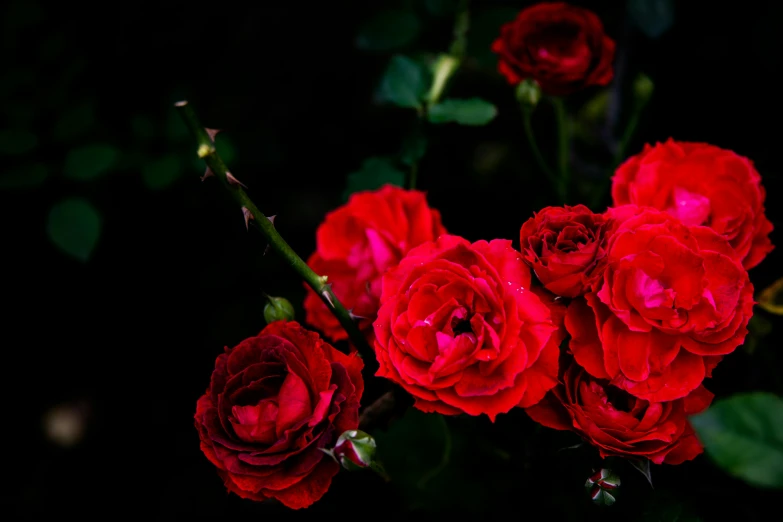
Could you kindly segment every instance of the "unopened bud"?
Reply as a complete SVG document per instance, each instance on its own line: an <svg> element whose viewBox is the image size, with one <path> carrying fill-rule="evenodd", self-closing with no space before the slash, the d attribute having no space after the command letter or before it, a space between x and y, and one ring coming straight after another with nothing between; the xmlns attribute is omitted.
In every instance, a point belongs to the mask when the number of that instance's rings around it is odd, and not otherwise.
<svg viewBox="0 0 783 522"><path fill-rule="evenodd" d="M519 102L524 106L532 109L537 105L541 98L542 94L539 84L533 78L529 78L517 84L516 95Z"/></svg>
<svg viewBox="0 0 783 522"><path fill-rule="evenodd" d="M268 303L265 306L263 312L264 318L267 323L270 323L281 320L289 321L294 319L295 315L294 309L290 302L286 299L281 297L275 297L267 296Z"/></svg>
<svg viewBox="0 0 783 522"><path fill-rule="evenodd" d="M609 506L615 503L616 499L616 491L621 483L620 478L612 470L606 469L601 469L589 477L586 482L585 486L592 500L597 504Z"/></svg>
<svg viewBox="0 0 783 522"><path fill-rule="evenodd" d="M446 54L442 54L436 60L432 68L433 74L433 78L430 90L427 96L428 103L433 104L437 103L443 93L447 83L459 66L460 62L456 57Z"/></svg>
<svg viewBox="0 0 783 522"><path fill-rule="evenodd" d="M650 98L654 90L654 85L651 79L643 73L641 73L634 79L633 90L634 96L638 104L645 104Z"/></svg>
<svg viewBox="0 0 783 522"><path fill-rule="evenodd" d="M341 434L336 443L333 450L333 455L343 467L349 470L356 470L371 467L373 464L376 451L376 443L373 437L365 432L358 430L348 430Z"/></svg>

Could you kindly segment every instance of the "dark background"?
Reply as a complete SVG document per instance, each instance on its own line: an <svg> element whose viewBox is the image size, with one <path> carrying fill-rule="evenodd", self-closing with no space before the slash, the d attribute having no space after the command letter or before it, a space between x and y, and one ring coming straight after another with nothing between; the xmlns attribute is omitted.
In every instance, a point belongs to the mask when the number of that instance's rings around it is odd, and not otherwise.
<svg viewBox="0 0 783 522"><path fill-rule="evenodd" d="M579 439L535 427L522 412L510 412L492 425L485 419L449 419L452 431L468 434L454 441L454 458L420 505L394 483L385 485L371 473L340 473L328 494L310 509L293 513L277 505L255 504L227 494L213 467L200 452L192 419L196 400L206 387L217 353L263 328L261 291L288 297L298 308L305 290L275 255L263 256L264 239L244 227L241 214L212 179L201 184L192 141L171 107L174 100L190 99L207 127L225 129L217 144L262 211L277 216L277 229L304 258L314 249L314 231L326 212L340 204L346 176L371 155L396 155L414 114L374 103L373 92L390 54L358 48L356 35L362 23L384 6L412 4L421 18L421 36L399 51L447 51L453 19L430 13L421 2L309 2L247 3L140 2L84 6L15 0L2 6L1 128L0 213L3 235L3 387L0 510L22 516L65 514L297 517L333 512L348 518L394 515L416 506L485 514L543 512L553 519L659 520L732 517L759 521L767 509L779 510L780 494L753 489L724 475L704 457L677 467L653 466L654 491L634 470L620 467L623 483L618 503L607 510L591 505L582 487L598 457L586 448L555 452ZM776 227L772 242L781 243L780 98L783 39L780 2L715 3L702 0L677 3L672 27L658 38L647 36L629 18L625 2L577 2L595 9L618 44L616 102L639 70L651 76L656 89L628 153L637 152L643 143L669 138L713 143L754 159L768 189L767 213ZM500 24L528 2L476 0L468 56L448 91L455 96L480 96L498 105L500 115L486 127L437 126L429 129L430 144L418 181L450 231L471 239L516 238L521 223L537 209L556 202L531 162L513 92L498 74L488 48ZM781 321L759 310L757 314L773 333L726 358L707 385L718 397L745 390L783 391L775 342ZM49 208L68 196L87 199L102 215L101 237L88 262L65 255L46 237ZM84 430L79 442L66 446L47 436L45 419L53 407L80 413ZM114 158L102 175L86 180L74 176L72 150L93 144ZM583 180L607 173L609 157L597 132L574 163ZM750 273L758 290L780 276L780 248ZM534 116L542 146L549 154L554 138L550 114L544 105ZM568 100L574 112L599 91L592 89ZM422 445L410 438L411 467L420 464ZM620 112L614 130L618 135L628 114ZM485 458L486 447L501 458Z"/></svg>

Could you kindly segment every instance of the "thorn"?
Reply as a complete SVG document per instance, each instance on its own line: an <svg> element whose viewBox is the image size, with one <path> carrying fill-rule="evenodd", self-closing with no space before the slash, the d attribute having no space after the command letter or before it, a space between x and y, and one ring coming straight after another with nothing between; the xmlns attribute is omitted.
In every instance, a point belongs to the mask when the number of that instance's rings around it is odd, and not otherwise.
<svg viewBox="0 0 783 522"><path fill-rule="evenodd" d="M214 174L212 170L208 167L207 167L205 172L201 179L202 182L206 180L208 178L214 176Z"/></svg>
<svg viewBox="0 0 783 522"><path fill-rule="evenodd" d="M265 249L263 255L264 257L267 254L271 246L271 244L268 244Z"/></svg>
<svg viewBox="0 0 783 522"><path fill-rule="evenodd" d="M268 216L267 218L270 222L273 226L275 221L276 215L271 215L273 216Z"/></svg>
<svg viewBox="0 0 783 522"><path fill-rule="evenodd" d="M331 296L331 284L325 284L325 289L321 291L322 296L326 299L330 306L334 307L334 303Z"/></svg>
<svg viewBox="0 0 783 522"><path fill-rule="evenodd" d="M357 315L353 313L353 309L349 309L348 312L349 312L349 316L354 320L358 320L367 319L367 317Z"/></svg>
<svg viewBox="0 0 783 522"><path fill-rule="evenodd" d="M242 209L243 214L246 226L246 229L250 230L249 229L249 221L255 219L252 213L248 208L243 206Z"/></svg>
<svg viewBox="0 0 783 522"><path fill-rule="evenodd" d="M214 142L216 135L222 130L216 129L205 128L205 130L209 136L212 141Z"/></svg>
<svg viewBox="0 0 783 522"><path fill-rule="evenodd" d="M175 107L183 107L187 105L188 103L188 101L187 100L183 100L175 103Z"/></svg>
<svg viewBox="0 0 783 522"><path fill-rule="evenodd" d="M239 185L245 188L248 188L244 184L235 178L230 172L226 172L226 177L230 185Z"/></svg>

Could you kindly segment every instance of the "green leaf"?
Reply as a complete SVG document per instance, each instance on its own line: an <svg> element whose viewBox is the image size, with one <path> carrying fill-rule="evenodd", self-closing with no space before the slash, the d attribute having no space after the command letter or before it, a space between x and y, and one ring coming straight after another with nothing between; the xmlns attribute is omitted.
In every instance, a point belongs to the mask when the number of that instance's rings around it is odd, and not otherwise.
<svg viewBox="0 0 783 522"><path fill-rule="evenodd" d="M0 131L0 155L18 155L25 154L36 148L38 140L36 136L30 132L18 129L6 129Z"/></svg>
<svg viewBox="0 0 783 522"><path fill-rule="evenodd" d="M479 126L486 125L496 117L497 113L497 108L491 103L479 98L472 98L468 99L447 99L431 107L428 112L428 118L431 123L443 123L454 122L463 125Z"/></svg>
<svg viewBox="0 0 783 522"><path fill-rule="evenodd" d="M85 263L90 257L96 245L101 233L101 217L98 211L86 200L79 198L73 198L64 200L54 205L49 212L47 226L47 232L51 241L64 252Z"/></svg>
<svg viewBox="0 0 783 522"><path fill-rule="evenodd" d="M94 106L91 102L86 102L64 110L53 127L52 135L55 140L62 141L72 140L80 137L86 133L90 129L94 122Z"/></svg>
<svg viewBox="0 0 783 522"><path fill-rule="evenodd" d="M360 49L367 51L389 51L406 46L414 41L421 32L421 23L417 15L412 10L394 9L388 9L379 12L361 24L356 40L356 46Z"/></svg>
<svg viewBox="0 0 783 522"><path fill-rule="evenodd" d="M422 100L428 88L429 78L424 66L420 63L403 55L395 55L391 59L381 81L378 95L379 101L392 103L398 106L408 108L421 108Z"/></svg>
<svg viewBox="0 0 783 522"><path fill-rule="evenodd" d="M783 400L773 394L761 392L739 394L718 401L704 412L690 417L690 421L705 449L706 454L720 467L726 472L755 486L775 488L783 488Z"/></svg>
<svg viewBox="0 0 783 522"><path fill-rule="evenodd" d="M372 157L365 160L359 170L348 175L347 180L347 185L343 195L343 200L346 202L350 195L356 192L368 190L375 190L386 184L390 184L403 187L404 183L405 174L395 167L391 159L380 157Z"/></svg>
<svg viewBox="0 0 783 522"><path fill-rule="evenodd" d="M182 173L182 164L179 155L171 154L164 157L150 161L143 166L142 171L142 175L145 185L152 190L160 190L168 187L180 177Z"/></svg>
<svg viewBox="0 0 783 522"><path fill-rule="evenodd" d="M64 173L68 178L84 181L93 179L107 172L115 163L119 155L119 151L113 146L102 144L94 144L70 150L65 159Z"/></svg>
<svg viewBox="0 0 783 522"><path fill-rule="evenodd" d="M658 38L664 34L673 25L675 16L673 0L628 0L627 8L629 16L636 26L648 37L654 39Z"/></svg>

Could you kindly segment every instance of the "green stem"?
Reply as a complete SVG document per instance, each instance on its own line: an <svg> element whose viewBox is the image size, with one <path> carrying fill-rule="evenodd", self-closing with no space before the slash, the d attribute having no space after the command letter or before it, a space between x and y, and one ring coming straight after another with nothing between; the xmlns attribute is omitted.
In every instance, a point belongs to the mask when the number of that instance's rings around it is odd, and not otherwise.
<svg viewBox="0 0 783 522"><path fill-rule="evenodd" d="M532 109L526 105L522 105L523 120L523 124L526 137L532 153L541 171L543 171L552 184L553 188L556 192L559 190L558 179L557 177L546 161L538 146L532 126Z"/></svg>
<svg viewBox="0 0 783 522"><path fill-rule="evenodd" d="M642 111L642 107L637 107L631 114L627 125L621 138L615 153L612 168L612 174L624 159L627 148L638 126Z"/></svg>
<svg viewBox="0 0 783 522"><path fill-rule="evenodd" d="M567 112L562 99L556 97L551 99L555 112L557 121L558 143L558 195L562 204L568 204L568 190L570 182L570 171L569 167L570 157L570 137L569 133Z"/></svg>
<svg viewBox="0 0 783 522"><path fill-rule="evenodd" d="M317 275L294 251L277 231L271 221L261 212L229 171L226 165L218 154L213 141L205 129L199 122L195 112L187 101L180 101L174 105L198 142L197 156L206 161L208 167L243 210L247 210L265 238L269 241L271 248L284 258L291 267L319 296L338 320L348 334L351 341L363 357L374 359L374 354L349 312L336 297L326 277Z"/></svg>
<svg viewBox="0 0 783 522"><path fill-rule="evenodd" d="M411 164L408 173L406 184L406 188L410 190L415 189L416 185L418 170L418 160L414 160Z"/></svg>

